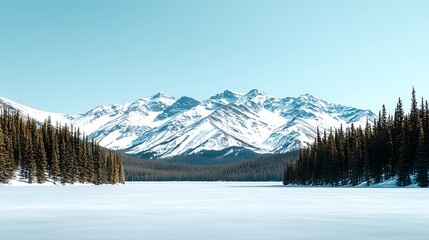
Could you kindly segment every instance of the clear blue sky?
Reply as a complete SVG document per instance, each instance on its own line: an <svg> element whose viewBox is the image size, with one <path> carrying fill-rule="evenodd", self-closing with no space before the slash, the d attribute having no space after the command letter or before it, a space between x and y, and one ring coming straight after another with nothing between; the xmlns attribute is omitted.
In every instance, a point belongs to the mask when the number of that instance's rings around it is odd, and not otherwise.
<svg viewBox="0 0 429 240"><path fill-rule="evenodd" d="M429 98L429 0L417 1L372 0L362 1L258 1L244 0L182 1L178 0L166 1L85 1L21 1L5 0L0 2L0 96L43 110L68 113L80 113L101 104L124 103L162 91L177 97L185 95L201 100L227 89L244 92L257 88L278 97L295 96L307 93L329 101L378 111L384 102L392 113L398 97L404 98L404 103L409 104L411 88L415 86L418 96Z"/></svg>

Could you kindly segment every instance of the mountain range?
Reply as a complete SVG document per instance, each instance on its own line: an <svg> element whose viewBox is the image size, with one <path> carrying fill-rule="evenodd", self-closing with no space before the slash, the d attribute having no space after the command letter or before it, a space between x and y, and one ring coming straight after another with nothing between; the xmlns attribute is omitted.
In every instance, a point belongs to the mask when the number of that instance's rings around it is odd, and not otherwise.
<svg viewBox="0 0 429 240"><path fill-rule="evenodd" d="M133 102L123 104L101 105L82 114L72 115L41 111L14 102L4 98L0 98L0 105L41 122L50 117L53 123L67 124L79 127L81 131L104 147L141 157L153 159L162 159L180 156L187 156L192 155L216 158L230 156L253 156L258 154L275 153L283 153L311 144L316 135L317 127L322 131L328 129L352 124L359 125L364 125L368 119L371 123L376 116L373 112L337 104L330 103L307 94L296 97L279 98L271 96L265 92L254 89L245 94L227 90L202 101L185 96L177 99L162 92Z"/></svg>

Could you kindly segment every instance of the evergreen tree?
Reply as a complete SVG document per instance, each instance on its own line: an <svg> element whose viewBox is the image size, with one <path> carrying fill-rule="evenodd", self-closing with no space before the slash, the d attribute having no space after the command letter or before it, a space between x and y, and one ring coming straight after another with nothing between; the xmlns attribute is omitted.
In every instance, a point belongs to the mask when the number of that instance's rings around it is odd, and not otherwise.
<svg viewBox="0 0 429 240"><path fill-rule="evenodd" d="M120 155L117 153L115 153L113 157L114 157L113 176L113 180L112 184L121 182L120 177L120 173L121 167L119 166L123 164L121 162L120 159Z"/></svg>
<svg viewBox="0 0 429 240"><path fill-rule="evenodd" d="M421 109L421 125L420 127L423 132L424 137L425 139L426 145L427 150L429 151L429 145L426 141L427 139L428 141L429 133L429 111L428 102L422 98ZM419 137L420 139L420 136Z"/></svg>
<svg viewBox="0 0 429 240"><path fill-rule="evenodd" d="M118 174L119 172L118 181L120 183L125 184L125 174L122 161L120 154L117 154L118 160Z"/></svg>
<svg viewBox="0 0 429 240"><path fill-rule="evenodd" d="M6 134L11 131L10 130L10 126L8 126L8 122L3 120L4 121L0 121L0 182L6 183L13 177L15 169L15 166L13 156L13 149L12 142L10 134Z"/></svg>
<svg viewBox="0 0 429 240"><path fill-rule="evenodd" d="M37 181L38 183L42 183L46 181L47 163L46 155L44 147L44 144L42 139L42 135L40 135L36 138L37 144L35 144L35 152L37 168Z"/></svg>
<svg viewBox="0 0 429 240"><path fill-rule="evenodd" d="M417 174L416 179L417 182L420 187L428 187L428 165L429 155L426 149L426 145L425 140L423 129L420 132L418 149L416 157L416 170Z"/></svg>
<svg viewBox="0 0 429 240"><path fill-rule="evenodd" d="M67 174L67 164L66 164L68 161L67 154L67 150L65 137L62 129L60 132L59 140L60 138L59 145L59 161L61 177L61 182L64 183L70 182L69 174Z"/></svg>
<svg viewBox="0 0 429 240"><path fill-rule="evenodd" d="M317 130L315 144L314 149L315 147L315 155L318 157L314 157L314 166L315 164L314 173L314 183L315 185L319 185L323 184L322 180L323 176L323 167L324 163L323 154L323 148L324 148L322 140L319 129L318 127ZM291 166L291 172L294 173L294 172Z"/></svg>
<svg viewBox="0 0 429 240"><path fill-rule="evenodd" d="M396 175L398 171L398 165L400 157L400 151L401 143L403 138L404 126L404 113L401 99L399 98L395 111L393 126L392 136L393 146L394 151L393 152L393 156L394 160L393 162L392 169L396 171Z"/></svg>
<svg viewBox="0 0 429 240"><path fill-rule="evenodd" d="M24 149L25 153L24 157L25 161L25 176L28 180L28 183L33 183L36 172L37 167L36 163L35 158L33 143L33 139L30 132L26 136L27 138L25 143L25 147Z"/></svg>
<svg viewBox="0 0 429 240"><path fill-rule="evenodd" d="M362 157L360 144L359 139L356 132L353 132L353 134L350 149L350 180L352 185L354 186L359 184L360 183L359 179L361 175L361 171L360 165L361 159Z"/></svg>
<svg viewBox="0 0 429 240"><path fill-rule="evenodd" d="M75 165L76 170L77 180L82 183L86 182L85 181L86 176L85 175L86 161L84 153L82 149L82 144L80 138L81 138L80 129L78 128L76 132L75 130L74 137L74 144L76 160L76 167Z"/></svg>
<svg viewBox="0 0 429 240"><path fill-rule="evenodd" d="M14 169L18 168L21 164L22 157L22 153L20 141L20 135L21 135L20 131L21 119L19 119L19 115L15 114L13 117L12 122L13 122L12 127L12 138L11 136L13 150L14 168Z"/></svg>
<svg viewBox="0 0 429 240"><path fill-rule="evenodd" d="M65 175L66 183L70 183L72 184L76 182L76 177L75 172L76 174L75 161L75 156L73 142L72 138L73 134L67 127L64 128L65 140L65 153L64 153L66 157L65 168Z"/></svg>
<svg viewBox="0 0 429 240"><path fill-rule="evenodd" d="M338 180L342 185L347 184L343 181L345 181L344 173L347 171L346 169L345 148L345 138L342 125L341 126L336 132L335 130L335 140L336 156L338 167L337 165L336 173L335 173L338 179Z"/></svg>
<svg viewBox="0 0 429 240"><path fill-rule="evenodd" d="M421 122L420 113L418 106L415 89L413 88L412 92L411 107L409 121L409 127L410 131L409 140L409 148L410 154L409 158L410 164L410 170L413 175L415 173L414 168L415 163L418 144L419 139Z"/></svg>
<svg viewBox="0 0 429 240"><path fill-rule="evenodd" d="M407 186L411 184L411 180L409 175L411 162L410 164L410 161L412 152L411 151L411 146L408 127L408 119L409 118L405 117L404 122L404 131L402 135L401 143L400 148L400 155L398 167L398 176L397 185L400 186Z"/></svg>
<svg viewBox="0 0 429 240"><path fill-rule="evenodd" d="M8 176L6 167L7 165L7 155L6 148L4 143L4 139L2 127L0 127L0 183L7 183L9 179L8 180L7 174Z"/></svg>
<svg viewBox="0 0 429 240"><path fill-rule="evenodd" d="M106 174L107 178L106 179L107 183L109 183L113 182L113 158L112 153L110 150L107 156L106 163Z"/></svg>
<svg viewBox="0 0 429 240"><path fill-rule="evenodd" d="M326 180L326 184L328 184L332 186L338 186L338 184L339 180L337 174L336 176L336 171L339 167L339 165L337 161L337 154L335 144L335 140L333 135L332 130L331 130L327 140L327 159L326 164L327 162ZM304 159L308 157L304 156L303 156Z"/></svg>
<svg viewBox="0 0 429 240"><path fill-rule="evenodd" d="M53 181L55 183L59 181L60 173L60 164L59 155L58 142L56 141L54 141L52 145L52 157L50 162L51 162L49 173L49 174Z"/></svg>
<svg viewBox="0 0 429 240"><path fill-rule="evenodd" d="M370 150L371 152L370 145L370 140L372 137L371 128L368 121L366 122L365 133L365 137L363 145L363 182L364 180L369 187L370 184Z"/></svg>

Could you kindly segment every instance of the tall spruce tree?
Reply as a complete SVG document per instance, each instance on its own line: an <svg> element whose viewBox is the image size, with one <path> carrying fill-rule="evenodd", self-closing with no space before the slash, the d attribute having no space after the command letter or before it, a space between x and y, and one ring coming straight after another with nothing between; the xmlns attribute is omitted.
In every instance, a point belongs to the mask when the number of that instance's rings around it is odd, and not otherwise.
<svg viewBox="0 0 429 240"><path fill-rule="evenodd" d="M404 122L404 131L402 135L401 143L400 148L400 156L398 166L398 176L397 185L400 186L407 186L411 184L411 180L409 175L411 166L411 157L412 153L411 148L411 143L409 127L408 126L409 122L407 117L405 117Z"/></svg>
<svg viewBox="0 0 429 240"><path fill-rule="evenodd" d="M371 146L371 142L372 136L371 127L368 121L369 120L367 120L365 128L365 136L363 144L363 181L365 181L368 186L370 185L370 181L371 177L370 172L370 158Z"/></svg>
<svg viewBox="0 0 429 240"><path fill-rule="evenodd" d="M47 164L46 155L44 147L44 143L42 139L42 135L35 135L37 136L36 140L37 144L33 145L35 146L35 153L37 168L37 181L38 183L42 183L46 181Z"/></svg>
<svg viewBox="0 0 429 240"><path fill-rule="evenodd" d="M344 184L345 176L344 178L344 173L346 168L345 163L345 138L343 129L342 124L339 129L335 131L335 140L336 156L338 167L337 165L336 171L335 173L337 177L339 182L341 182L341 184Z"/></svg>
<svg viewBox="0 0 429 240"><path fill-rule="evenodd" d="M423 128L420 131L418 148L416 158L416 171L417 175L416 176L416 180L417 182L420 187L428 187L428 165L429 155L426 149L426 145L424 133Z"/></svg>
<svg viewBox="0 0 429 240"><path fill-rule="evenodd" d="M7 183L9 179L11 179L14 175L15 167L13 155L13 146L11 136L10 134L11 130L10 122L3 120L4 121L0 121L0 182Z"/></svg>
<svg viewBox="0 0 429 240"><path fill-rule="evenodd" d="M0 122L0 183L7 183L9 179L8 180L7 174L8 176L6 167L7 165L7 156L6 147L5 147L3 131Z"/></svg>
<svg viewBox="0 0 429 240"><path fill-rule="evenodd" d="M399 98L395 111L393 122L392 133L392 140L393 154L392 169L395 174L398 175L398 165L400 157L400 149L403 136L404 128L404 113L401 99Z"/></svg>
<svg viewBox="0 0 429 240"><path fill-rule="evenodd" d="M94 164L93 157L91 154L90 143L89 145L88 137L86 137L84 138L83 147L83 153L85 157L86 161L86 166L85 170L86 174L86 181L89 182L93 182L95 181L94 174Z"/></svg>
<svg viewBox="0 0 429 240"><path fill-rule="evenodd" d="M34 151L33 140L33 139L30 132L28 132L26 137L27 137L25 144L25 156L24 154L25 162L25 177L28 179L28 183L33 183L36 173L37 168Z"/></svg>
<svg viewBox="0 0 429 240"><path fill-rule="evenodd" d="M55 183L59 181L60 173L60 164L59 155L58 142L56 141L54 141L52 145L52 153L51 164L49 170L49 174L53 181Z"/></svg>
<svg viewBox="0 0 429 240"><path fill-rule="evenodd" d="M359 184L360 171L360 167L361 151L359 140L356 133L354 133L352 137L352 140L350 148L350 180L352 185L354 186Z"/></svg>
<svg viewBox="0 0 429 240"><path fill-rule="evenodd" d="M415 165L416 156L418 144L420 132L420 123L421 119L420 116L420 112L418 108L418 106L415 89L413 88L412 92L411 105L409 121L409 128L410 132L409 139L409 148L410 154L409 158L410 164L410 168L411 174L415 173L414 165Z"/></svg>
<svg viewBox="0 0 429 240"><path fill-rule="evenodd" d="M326 164L327 162L326 180L326 184L332 185L333 186L337 186L339 181L338 177L336 174L336 169L340 166L337 162L337 156L334 136L331 128L327 141L327 159ZM303 157L304 162L307 157L308 156L303 156Z"/></svg>

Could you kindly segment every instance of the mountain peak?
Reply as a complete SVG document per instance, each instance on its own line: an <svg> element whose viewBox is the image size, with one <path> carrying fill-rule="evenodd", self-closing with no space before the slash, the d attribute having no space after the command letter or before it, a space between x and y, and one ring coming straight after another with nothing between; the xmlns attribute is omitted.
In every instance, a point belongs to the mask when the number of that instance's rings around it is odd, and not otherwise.
<svg viewBox="0 0 429 240"><path fill-rule="evenodd" d="M175 98L163 92L160 92L150 97L150 99L160 99L164 98L169 99L173 99Z"/></svg>
<svg viewBox="0 0 429 240"><path fill-rule="evenodd" d="M152 111L158 111L156 112L162 111L167 107L173 104L176 100L175 98L165 93L161 92L158 93L152 96L139 99L136 101L130 104L129 109L130 111L134 111L138 109L142 110L146 108L150 109Z"/></svg>
<svg viewBox="0 0 429 240"><path fill-rule="evenodd" d="M228 90L226 90L221 93L215 95L209 98L212 99L223 99L236 100L242 95L239 93Z"/></svg>
<svg viewBox="0 0 429 240"><path fill-rule="evenodd" d="M301 95L293 100L294 104L297 106L304 106L310 108L316 108L320 110L320 109L327 108L332 105L324 100L317 98L308 93Z"/></svg>
<svg viewBox="0 0 429 240"><path fill-rule="evenodd" d="M299 97L305 97L310 98L308 97L313 97L311 94L307 93L303 94Z"/></svg>
<svg viewBox="0 0 429 240"><path fill-rule="evenodd" d="M261 91L257 89L253 89L249 91L246 95L258 95L262 92Z"/></svg>
<svg viewBox="0 0 429 240"><path fill-rule="evenodd" d="M252 99L258 96L266 96L267 94L266 92L258 90L259 89L254 89L250 90L245 96L247 97L245 98Z"/></svg>
<svg viewBox="0 0 429 240"><path fill-rule="evenodd" d="M155 120L162 120L167 118L173 116L191 109L192 108L198 105L200 102L194 99L189 97L183 96L170 106L164 109L163 112L156 117Z"/></svg>
<svg viewBox="0 0 429 240"><path fill-rule="evenodd" d="M308 93L305 94L301 95L297 98L299 99L309 101L316 100L320 100L316 98L315 97Z"/></svg>

